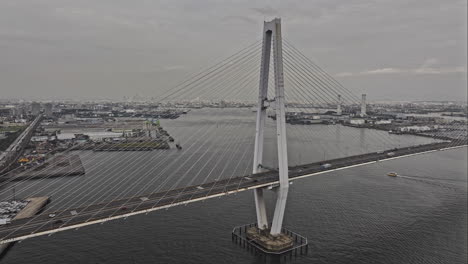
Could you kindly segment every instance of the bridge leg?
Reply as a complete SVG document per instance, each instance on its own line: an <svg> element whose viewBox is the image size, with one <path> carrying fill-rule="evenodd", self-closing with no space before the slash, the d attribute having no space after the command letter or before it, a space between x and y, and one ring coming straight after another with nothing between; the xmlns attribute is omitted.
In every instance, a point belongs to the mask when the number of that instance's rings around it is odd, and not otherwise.
<svg viewBox="0 0 468 264"><path fill-rule="evenodd" d="M263 39L262 54L259 87L259 92L257 108L256 131L253 170L253 174L257 173L261 171L260 165L262 164L263 156L264 131L265 123L267 116L265 102L267 99L268 87L269 69L271 49L271 44L272 32L268 27L265 21L264 28ZM268 222L263 194L263 189L254 189L258 229L268 229Z"/></svg>
<svg viewBox="0 0 468 264"><path fill-rule="evenodd" d="M276 112L277 134L279 181L280 186L277 190L277 200L270 235L279 235L281 232L289 187L288 172L287 142L286 133L286 126L284 88L283 69L282 46L281 25L281 21L278 17L271 22L274 28L273 33L273 48L275 87L275 102Z"/></svg>
<svg viewBox="0 0 468 264"><path fill-rule="evenodd" d="M256 205L257 221L258 228L263 230L268 228L268 221L267 217L266 210L265 202L263 194L263 188L259 188L254 190L255 202Z"/></svg>

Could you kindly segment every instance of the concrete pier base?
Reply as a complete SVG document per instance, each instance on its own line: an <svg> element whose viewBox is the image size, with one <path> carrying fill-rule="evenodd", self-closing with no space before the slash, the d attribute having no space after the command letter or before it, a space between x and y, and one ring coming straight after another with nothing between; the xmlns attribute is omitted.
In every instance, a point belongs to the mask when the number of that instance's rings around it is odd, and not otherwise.
<svg viewBox="0 0 468 264"><path fill-rule="evenodd" d="M283 227L280 234L274 236L270 234L270 230L260 230L255 223L245 225L235 227L232 232L232 240L237 244L257 254L261 254L265 256L281 256L285 254L307 254L308 248L308 239Z"/></svg>
<svg viewBox="0 0 468 264"><path fill-rule="evenodd" d="M255 226L247 228L246 233L246 238L257 244L263 248L269 251L276 252L281 252L291 248L294 246L294 241L292 236L282 233L275 236L271 235L269 229L262 230Z"/></svg>
<svg viewBox="0 0 468 264"><path fill-rule="evenodd" d="M29 202L28 203L25 208L22 209L13 219L13 221L19 219L31 217L38 213L49 201L49 196L44 196L46 197L35 197L24 199Z"/></svg>

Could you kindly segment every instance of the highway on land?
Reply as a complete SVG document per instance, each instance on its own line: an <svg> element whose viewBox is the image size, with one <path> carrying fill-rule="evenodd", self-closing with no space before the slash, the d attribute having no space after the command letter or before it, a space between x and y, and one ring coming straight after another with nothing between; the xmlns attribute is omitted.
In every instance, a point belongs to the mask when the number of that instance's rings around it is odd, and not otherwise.
<svg viewBox="0 0 468 264"><path fill-rule="evenodd" d="M32 237L49 234L93 224L101 223L112 220L149 212L179 205L257 188L266 187L275 188L278 184L278 171L271 170L252 175L235 177L198 185L189 186L177 189L111 201L80 208L70 209L66 211L55 212L52 218L48 212L28 218L16 220L7 225L0 227L0 244L12 242ZM466 142L459 143L449 142L443 142L364 154L313 163L289 168L290 181L315 175L388 160L445 149L466 146Z"/></svg>

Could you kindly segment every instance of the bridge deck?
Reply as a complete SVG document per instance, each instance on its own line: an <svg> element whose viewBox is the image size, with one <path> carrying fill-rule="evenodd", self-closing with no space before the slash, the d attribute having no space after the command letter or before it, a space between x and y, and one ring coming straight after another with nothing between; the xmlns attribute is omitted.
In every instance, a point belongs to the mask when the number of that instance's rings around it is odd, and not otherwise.
<svg viewBox="0 0 468 264"><path fill-rule="evenodd" d="M34 217L16 220L8 225L0 227L1 244L80 227L149 212L161 209L229 194L252 189L278 184L278 173L274 170L253 175L243 176L197 185L135 197L117 200L59 212L51 219L48 214L41 214ZM399 149L394 149L383 152L376 152L308 164L290 168L289 173L290 181L319 174L368 164L376 162L398 158L445 149L466 146L466 142L454 144L453 142L444 142ZM320 166L325 163L331 163L332 167L324 169ZM387 154L393 152L392 157Z"/></svg>

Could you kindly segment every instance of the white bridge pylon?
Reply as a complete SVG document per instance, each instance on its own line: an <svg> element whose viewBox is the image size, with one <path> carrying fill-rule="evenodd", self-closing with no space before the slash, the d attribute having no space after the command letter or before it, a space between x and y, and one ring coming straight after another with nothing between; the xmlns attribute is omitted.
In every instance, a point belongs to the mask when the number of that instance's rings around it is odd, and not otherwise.
<svg viewBox="0 0 468 264"><path fill-rule="evenodd" d="M279 187L274 189L277 196L276 204L270 234L277 235L281 233L289 186L288 173L288 169L285 108L282 47L281 26L281 18L276 18L271 21L264 23L261 67L260 72L259 93L257 110L256 131L253 170L254 174L262 171L264 136L264 129L267 116L266 110L268 105L274 105L276 113L276 122L278 154ZM258 188L254 190L258 228L263 229L268 229L268 222L264 197L263 192L264 188ZM271 49L273 45L273 54L274 76L275 98L269 100L267 97Z"/></svg>

